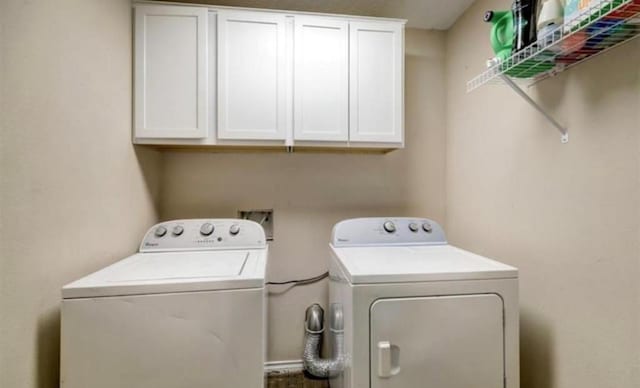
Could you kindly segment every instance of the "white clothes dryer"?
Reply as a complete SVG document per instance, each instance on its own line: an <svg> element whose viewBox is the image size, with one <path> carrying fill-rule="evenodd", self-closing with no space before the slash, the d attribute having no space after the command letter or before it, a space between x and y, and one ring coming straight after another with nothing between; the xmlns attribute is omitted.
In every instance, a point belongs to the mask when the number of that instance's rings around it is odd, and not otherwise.
<svg viewBox="0 0 640 388"><path fill-rule="evenodd" d="M187 387L191 388L230 387L262 388L266 343L265 271L268 251L263 228L255 222L235 219L166 221L154 226L145 235L138 253L66 286L62 290L61 367L61 388L166 388Z"/></svg>
<svg viewBox="0 0 640 388"><path fill-rule="evenodd" d="M405 388L426 387L449 388L519 388L519 347L518 272L515 268L449 245L441 227L431 220L416 218L364 218L342 221L333 228L330 268L330 302L334 310L342 309L344 321L345 370L332 383L332 387L355 388Z"/></svg>

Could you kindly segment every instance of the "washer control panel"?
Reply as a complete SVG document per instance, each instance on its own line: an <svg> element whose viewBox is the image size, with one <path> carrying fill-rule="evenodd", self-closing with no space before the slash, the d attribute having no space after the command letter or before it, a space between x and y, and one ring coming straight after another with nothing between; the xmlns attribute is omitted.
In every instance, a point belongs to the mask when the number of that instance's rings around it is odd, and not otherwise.
<svg viewBox="0 0 640 388"><path fill-rule="evenodd" d="M263 228L257 223L253 221L237 219L192 219L190 220L179 220L169 221L154 225L147 232L140 246L140 252L152 252L194 250L239 249L254 249L266 247L266 240Z"/></svg>
<svg viewBox="0 0 640 388"><path fill-rule="evenodd" d="M422 218L390 217L386 218L363 218L351 219L340 222L334 226L332 236L332 244L337 247L354 246L412 245L442 245L447 244L445 233L441 226L434 221Z"/></svg>

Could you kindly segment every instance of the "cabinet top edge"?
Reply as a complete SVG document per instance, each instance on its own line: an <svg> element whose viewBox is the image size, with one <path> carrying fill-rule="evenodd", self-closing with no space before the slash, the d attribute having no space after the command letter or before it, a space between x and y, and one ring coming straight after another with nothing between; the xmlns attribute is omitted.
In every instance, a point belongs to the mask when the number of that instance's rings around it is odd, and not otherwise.
<svg viewBox="0 0 640 388"><path fill-rule="evenodd" d="M245 7L239 7L216 5L193 3L188 3L165 1L141 0L135 0L131 2L134 8L137 5L154 5L177 6L199 7L211 10L232 10L258 12L273 13L283 13L293 16L297 15L330 17L344 19L350 19L356 21L367 21L390 22L400 23L405 26L408 20L404 19L366 16L343 14L324 13L300 11L296 11L276 9L255 8Z"/></svg>

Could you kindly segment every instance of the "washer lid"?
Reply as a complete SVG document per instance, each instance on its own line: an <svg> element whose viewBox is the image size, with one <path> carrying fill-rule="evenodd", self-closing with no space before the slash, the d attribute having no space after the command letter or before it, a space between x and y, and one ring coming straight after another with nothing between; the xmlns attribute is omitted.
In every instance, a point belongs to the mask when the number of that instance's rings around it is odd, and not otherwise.
<svg viewBox="0 0 640 388"><path fill-rule="evenodd" d="M516 268L495 261L449 245L438 246L404 246L382 247L354 247L332 248L337 259L352 284L436 281L449 280L466 280L508 278L517 278L518 273Z"/></svg>
<svg viewBox="0 0 640 388"><path fill-rule="evenodd" d="M243 250L188 252L138 253L63 287L62 292L63 298L74 298L167 293L252 288L260 288L264 286L266 259L266 248L256 250Z"/></svg>

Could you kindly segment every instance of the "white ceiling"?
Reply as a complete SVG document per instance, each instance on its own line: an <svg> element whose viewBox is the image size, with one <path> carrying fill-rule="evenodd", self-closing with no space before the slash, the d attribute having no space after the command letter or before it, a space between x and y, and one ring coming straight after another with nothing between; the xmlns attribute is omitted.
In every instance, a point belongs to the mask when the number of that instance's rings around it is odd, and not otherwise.
<svg viewBox="0 0 640 388"><path fill-rule="evenodd" d="M280 9L286 10L345 14L408 19L408 27L447 30L475 0L177 0L184 2L258 8Z"/></svg>

